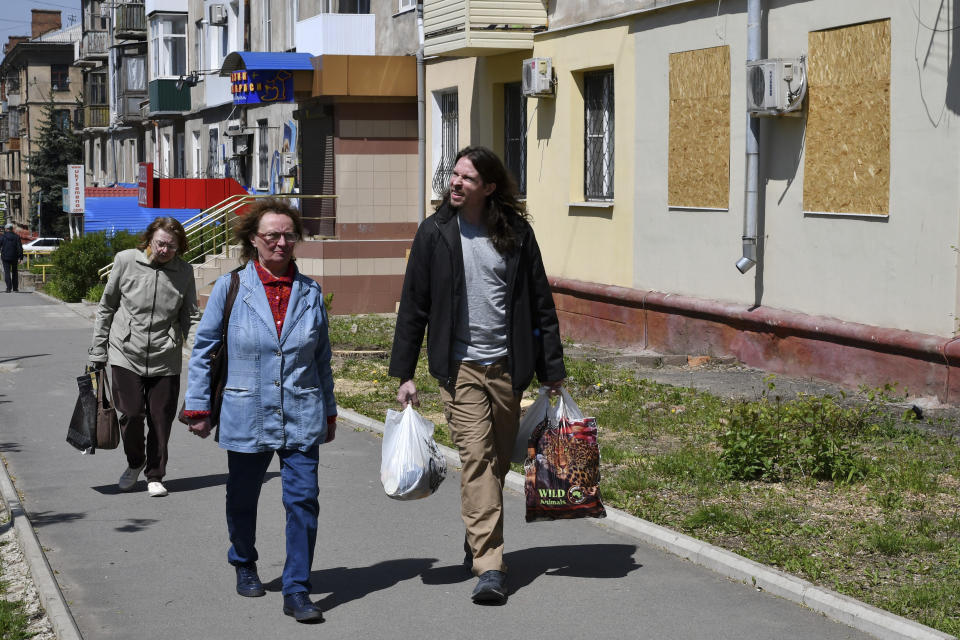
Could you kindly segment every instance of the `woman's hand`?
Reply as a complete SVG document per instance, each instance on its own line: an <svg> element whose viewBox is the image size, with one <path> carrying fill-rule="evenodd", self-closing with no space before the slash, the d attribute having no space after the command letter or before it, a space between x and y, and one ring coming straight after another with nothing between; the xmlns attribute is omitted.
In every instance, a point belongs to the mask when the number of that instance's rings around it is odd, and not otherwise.
<svg viewBox="0 0 960 640"><path fill-rule="evenodd" d="M412 404L418 408L420 404L416 388L414 381L411 379L401 383L400 387L398 389L397 400L404 408L408 404Z"/></svg>
<svg viewBox="0 0 960 640"><path fill-rule="evenodd" d="M199 418L190 420L188 426L188 430L201 438L205 438L209 436L212 430L212 426L208 417Z"/></svg>

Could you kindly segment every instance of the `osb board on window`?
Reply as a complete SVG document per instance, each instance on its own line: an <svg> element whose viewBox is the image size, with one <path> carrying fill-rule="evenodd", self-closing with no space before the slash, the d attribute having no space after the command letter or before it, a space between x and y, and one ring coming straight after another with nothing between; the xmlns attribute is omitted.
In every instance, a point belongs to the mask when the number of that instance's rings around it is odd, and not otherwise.
<svg viewBox="0 0 960 640"><path fill-rule="evenodd" d="M889 215L890 137L890 20L882 21L810 33L808 62L809 94L809 110L807 120L803 200L805 211L850 214Z"/></svg>
<svg viewBox="0 0 960 640"><path fill-rule="evenodd" d="M668 206L677 207L726 209L729 205L730 90L730 57L728 45L671 54L669 58L669 82L670 88Z"/></svg>

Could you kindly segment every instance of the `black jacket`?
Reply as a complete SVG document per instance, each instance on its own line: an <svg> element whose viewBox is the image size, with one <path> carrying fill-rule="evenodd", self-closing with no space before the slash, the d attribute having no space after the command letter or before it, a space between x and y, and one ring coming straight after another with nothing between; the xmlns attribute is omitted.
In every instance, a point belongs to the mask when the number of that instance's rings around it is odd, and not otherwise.
<svg viewBox="0 0 960 640"><path fill-rule="evenodd" d="M18 235L12 231L7 230L0 237L0 260L7 262L17 262L23 259L23 250L21 241Z"/></svg>
<svg viewBox="0 0 960 640"><path fill-rule="evenodd" d="M465 296L464 271L459 227L454 210L445 205L421 224L414 239L407 266L395 331L389 374L403 381L413 378L425 331L428 326L427 349L429 371L443 386L452 383L458 363L453 360L453 347L456 331L457 311ZM517 246L507 257L507 323L508 359L514 390L521 393L529 384L535 372L541 382L556 381L566 377L556 311L537 242L530 224L518 216L511 216L517 235Z"/></svg>

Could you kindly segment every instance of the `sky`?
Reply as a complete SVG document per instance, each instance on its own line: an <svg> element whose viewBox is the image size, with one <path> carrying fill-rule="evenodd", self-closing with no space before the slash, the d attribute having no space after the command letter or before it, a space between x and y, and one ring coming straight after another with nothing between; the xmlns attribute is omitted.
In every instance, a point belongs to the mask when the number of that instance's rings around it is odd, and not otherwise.
<svg viewBox="0 0 960 640"><path fill-rule="evenodd" d="M0 0L0 43L5 44L9 36L20 35L30 35L31 9L37 9L60 10L63 27L79 22L81 10L81 0ZM0 46L0 58L2 58L2 46Z"/></svg>

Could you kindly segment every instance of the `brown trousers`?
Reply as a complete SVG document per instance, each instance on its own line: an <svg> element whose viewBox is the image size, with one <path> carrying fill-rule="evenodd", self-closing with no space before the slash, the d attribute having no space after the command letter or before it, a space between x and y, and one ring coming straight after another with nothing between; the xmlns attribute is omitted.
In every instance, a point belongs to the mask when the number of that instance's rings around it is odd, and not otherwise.
<svg viewBox="0 0 960 640"><path fill-rule="evenodd" d="M129 467L138 468L144 464L144 475L148 481L160 481L164 477L168 458L168 445L173 421L176 413L180 384L180 375L144 377L120 366L112 366L112 377L114 402L118 413L123 445ZM149 428L144 438L144 422Z"/></svg>
<svg viewBox="0 0 960 640"><path fill-rule="evenodd" d="M507 370L507 359L503 358L490 366L465 361L460 363L455 383L440 390L452 439L459 451L462 466L461 483L461 513L466 529L466 541L473 555L473 573L478 576L489 570L507 571L503 558L503 486L518 428L521 395L514 393L510 374Z"/></svg>

